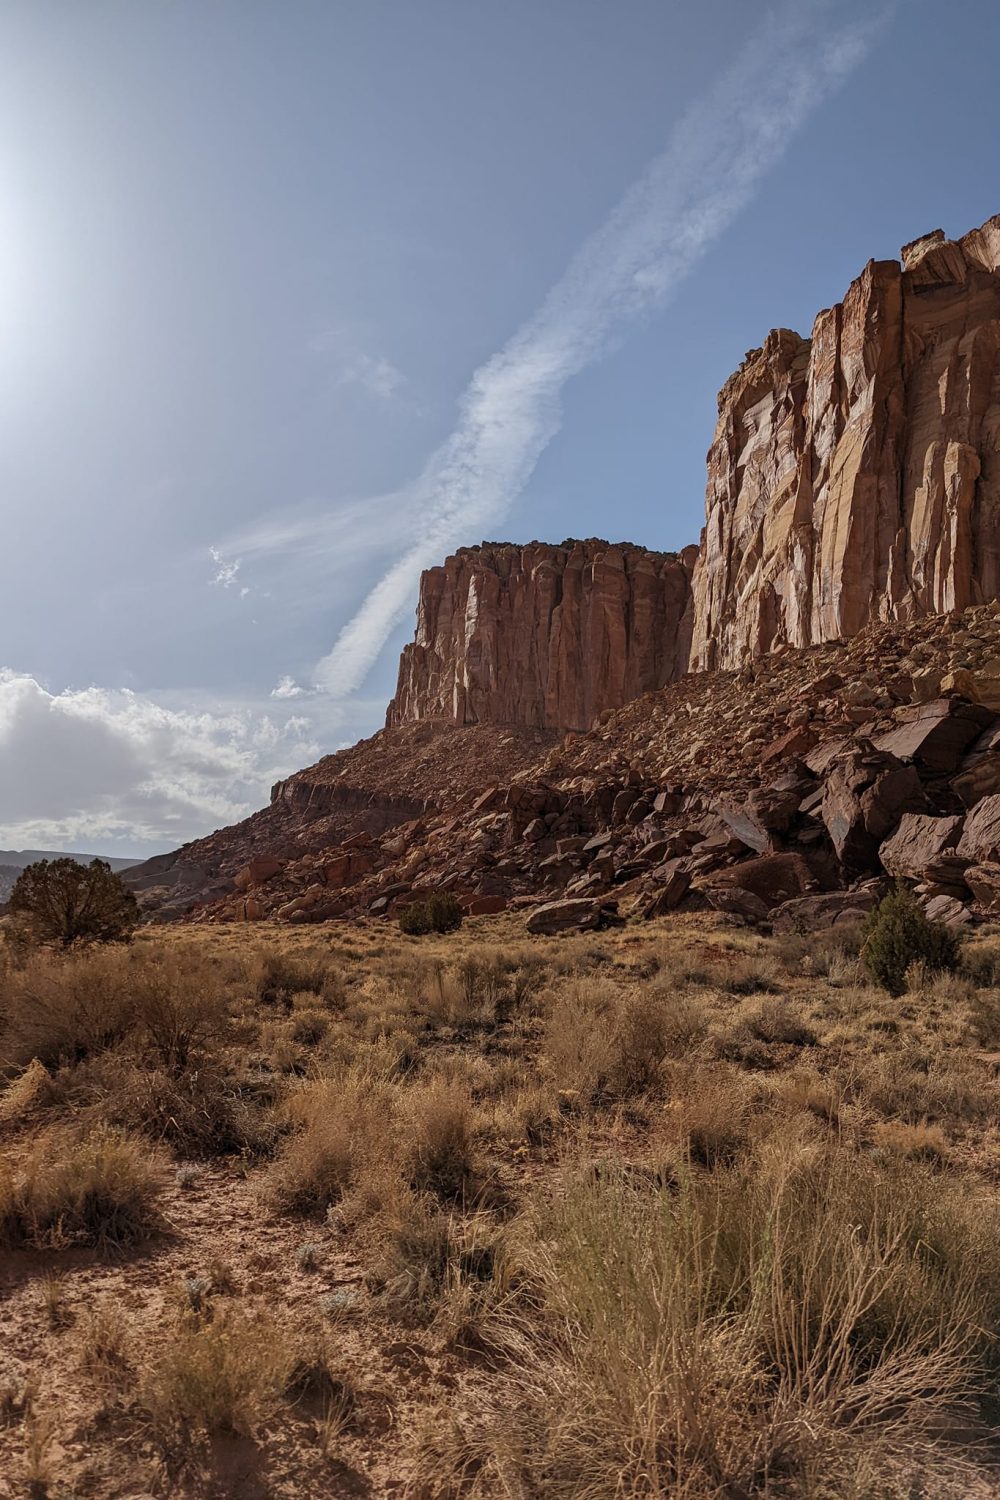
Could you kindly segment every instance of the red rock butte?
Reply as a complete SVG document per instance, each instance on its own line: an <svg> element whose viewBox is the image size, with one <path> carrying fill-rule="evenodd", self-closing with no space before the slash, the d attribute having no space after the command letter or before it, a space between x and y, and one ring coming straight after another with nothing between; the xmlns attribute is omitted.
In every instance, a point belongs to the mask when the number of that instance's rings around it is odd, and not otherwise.
<svg viewBox="0 0 1000 1500"><path fill-rule="evenodd" d="M554 730L587 728L597 714L671 682L686 670L691 634L691 575L697 551L692 547L678 555L591 539L554 545L488 543L461 550L421 577L416 637L402 652L396 694L387 711L387 727L428 718L447 718L458 724L491 722Z"/></svg>
<svg viewBox="0 0 1000 1500"><path fill-rule="evenodd" d="M490 722L558 730L587 728L596 717L693 670L736 668L780 645L807 646L852 636L873 621L911 619L998 598L1000 580L1000 215L953 242L938 229L904 247L901 261L870 261L839 304L818 314L810 340L780 328L749 354L719 394L719 419L708 459L706 521L699 546L674 555L594 540L520 546L492 543L461 550L421 579L415 640L404 649L388 726L439 717L460 724Z"/></svg>

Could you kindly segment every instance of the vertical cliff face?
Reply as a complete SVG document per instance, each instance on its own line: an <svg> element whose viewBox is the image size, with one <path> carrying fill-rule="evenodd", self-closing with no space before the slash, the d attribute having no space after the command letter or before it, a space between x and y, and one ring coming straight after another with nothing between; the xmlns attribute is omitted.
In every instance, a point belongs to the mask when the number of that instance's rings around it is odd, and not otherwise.
<svg viewBox="0 0 1000 1500"><path fill-rule="evenodd" d="M938 231L904 247L903 262L870 262L840 305L819 314L809 341L780 329L748 357L720 393L718 425L708 459L706 521L694 582L692 668L734 667L783 643L800 646L852 635L873 619L903 618L962 607L1000 594L1000 220L999 216L954 243Z"/></svg>
<svg viewBox="0 0 1000 1500"><path fill-rule="evenodd" d="M489 544L461 551L422 579L416 639L403 653L389 725L442 716L460 724L493 722L551 729L587 728L595 717L693 669L734 668L783 644L802 646L853 636L872 620L906 619L1000 597L1000 215L955 242L938 230L904 247L901 261L870 262L839 305L818 314L810 339L779 329L747 357L719 394L719 420L708 458L706 521L700 548L676 556L592 540L556 546Z"/></svg>
<svg viewBox="0 0 1000 1500"><path fill-rule="evenodd" d="M586 729L601 710L618 707L643 693L668 683L686 669L691 637L691 576L697 549L690 548L680 555L652 552L630 544L612 545L594 539L563 544L489 544L463 549L421 578L416 637L402 652L396 695L387 712L387 726L442 716L459 724L491 722L557 730Z"/></svg>

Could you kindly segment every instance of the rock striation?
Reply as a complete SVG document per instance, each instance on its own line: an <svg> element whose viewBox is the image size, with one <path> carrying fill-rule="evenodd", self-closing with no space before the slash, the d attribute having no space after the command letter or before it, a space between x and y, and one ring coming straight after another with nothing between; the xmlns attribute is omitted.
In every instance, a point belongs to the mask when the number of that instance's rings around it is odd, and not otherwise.
<svg viewBox="0 0 1000 1500"><path fill-rule="evenodd" d="M600 712L618 707L677 678L686 669L691 635L691 580L696 548L676 555L592 539L555 546L535 542L524 546L490 543L464 549L421 576L416 637L402 652L396 694L387 711L387 726L440 717L460 725L492 723L560 731L587 729Z"/></svg>
<svg viewBox="0 0 1000 1500"><path fill-rule="evenodd" d="M695 610L691 664L693 669L734 668L781 645L806 646L854 635L872 620L908 619L995 599L1000 588L1000 215L955 242L938 230L904 247L901 261L870 261L840 304L818 314L809 340L783 328L770 333L762 348L750 352L720 393L718 423L708 458L706 521L694 580Z"/></svg>

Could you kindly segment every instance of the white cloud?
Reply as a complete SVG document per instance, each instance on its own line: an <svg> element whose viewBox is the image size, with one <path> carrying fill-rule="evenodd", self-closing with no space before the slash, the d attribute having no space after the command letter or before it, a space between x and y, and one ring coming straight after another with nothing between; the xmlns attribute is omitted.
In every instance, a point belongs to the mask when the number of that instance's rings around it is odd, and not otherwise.
<svg viewBox="0 0 1000 1500"><path fill-rule="evenodd" d="M341 373L337 384L358 386L370 395L380 400L388 400L398 393L405 383L405 377L389 360L382 356L374 357L364 354L358 354L347 363Z"/></svg>
<svg viewBox="0 0 1000 1500"><path fill-rule="evenodd" d="M406 383L406 376L383 354L372 355L358 348L358 343L365 338L361 329L344 326L330 326L322 329L311 338L310 347L313 353L330 358L339 371L335 381L337 386L357 386L376 399L386 401L397 395Z"/></svg>
<svg viewBox="0 0 1000 1500"><path fill-rule="evenodd" d="M176 708L131 691L90 688L51 693L29 674L0 669L0 845L113 849L117 841L127 839L131 848L149 844L173 846L242 817L265 803L274 780L316 759L321 752L314 723L298 714L281 720L254 707Z"/></svg>
<svg viewBox="0 0 1000 1500"><path fill-rule="evenodd" d="M661 305L751 198L765 173L777 163L797 129L863 59L890 13L882 10L876 19L823 29L821 7L797 0L769 17L739 59L679 122L667 145L579 252L539 309L500 352L475 372L463 399L459 425L409 487L394 499L403 512L421 517L420 537L379 581L316 670L316 684L338 697L354 691L367 675L392 630L412 603L420 570L437 561L460 540L473 540L505 513L527 483L540 456L561 425L561 391L567 380L603 355L629 320Z"/></svg>
<svg viewBox="0 0 1000 1500"><path fill-rule="evenodd" d="M239 558L228 560L218 548L210 545L209 552L212 560L216 567L216 573L210 578L210 583L228 589L237 581L241 563ZM241 597L245 596L250 590L246 587L242 587L240 591Z"/></svg>
<svg viewBox="0 0 1000 1500"><path fill-rule="evenodd" d="M270 696L275 699L285 700L305 696L307 690L300 686L289 674L281 677L278 683L271 691Z"/></svg>

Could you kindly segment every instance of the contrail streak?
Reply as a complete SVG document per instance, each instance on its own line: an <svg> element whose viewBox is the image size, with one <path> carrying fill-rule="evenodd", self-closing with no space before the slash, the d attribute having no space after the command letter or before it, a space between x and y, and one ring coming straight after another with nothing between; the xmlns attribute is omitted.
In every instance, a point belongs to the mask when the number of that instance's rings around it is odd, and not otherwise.
<svg viewBox="0 0 1000 1500"><path fill-rule="evenodd" d="M604 355L624 328L642 314L662 306L709 247L729 227L806 119L864 59L892 12L885 8L875 19L822 25L824 6L797 3L771 14L734 64L678 122L665 149L630 188L602 226L585 242L537 311L469 381L456 428L398 500L421 518L420 539L381 578L315 671L316 687L340 697L361 685L390 634L412 603L420 571L443 557L457 542L500 519L525 487L543 451L561 426L561 390L568 379Z"/></svg>

